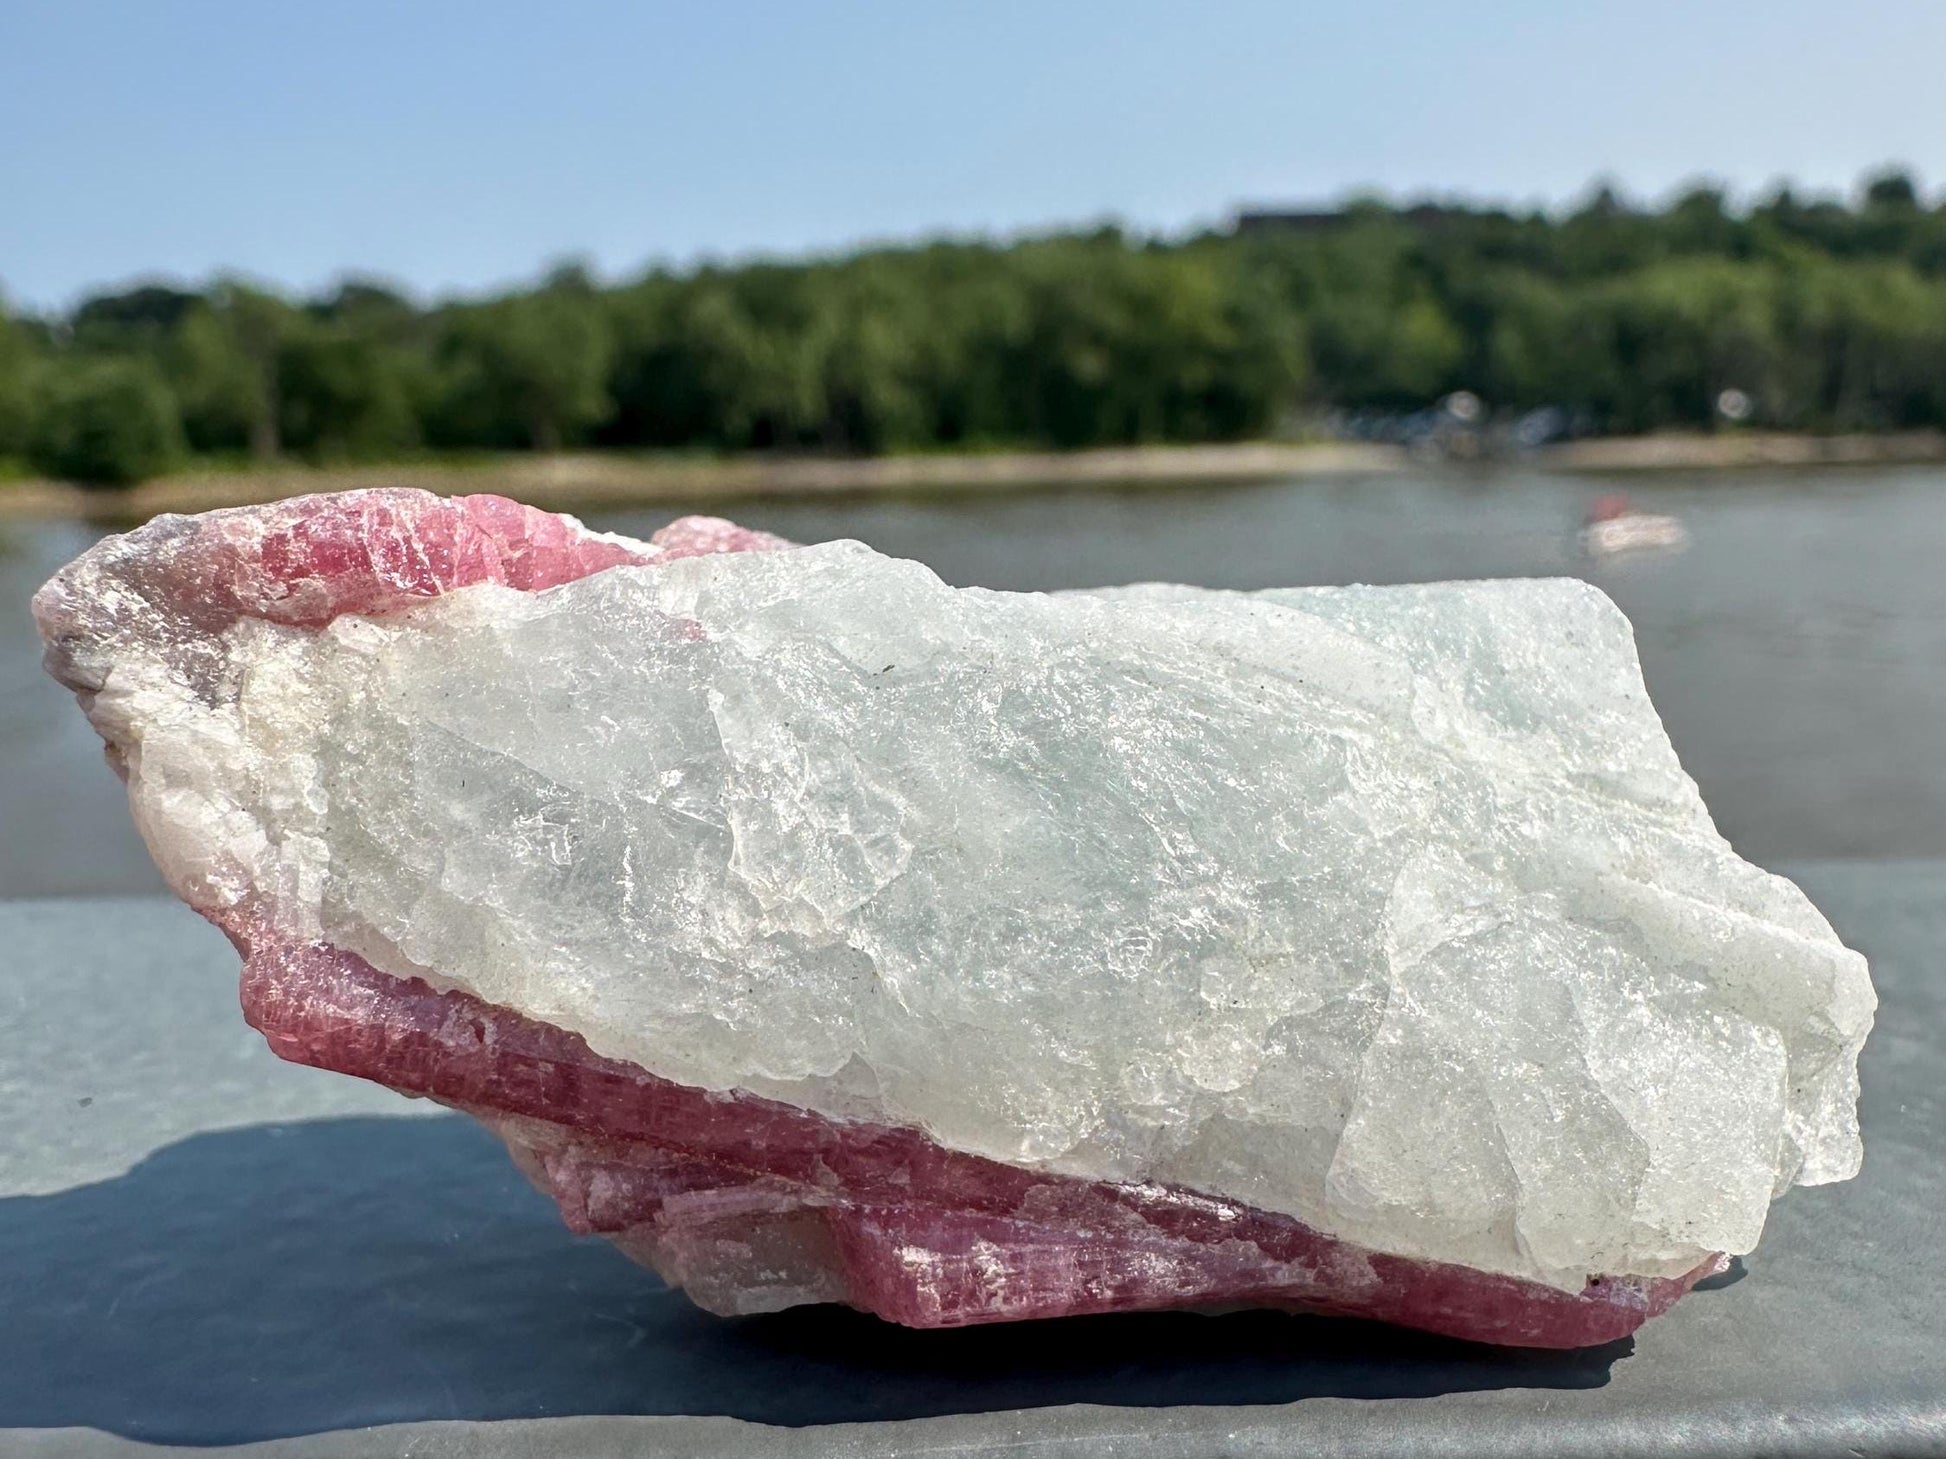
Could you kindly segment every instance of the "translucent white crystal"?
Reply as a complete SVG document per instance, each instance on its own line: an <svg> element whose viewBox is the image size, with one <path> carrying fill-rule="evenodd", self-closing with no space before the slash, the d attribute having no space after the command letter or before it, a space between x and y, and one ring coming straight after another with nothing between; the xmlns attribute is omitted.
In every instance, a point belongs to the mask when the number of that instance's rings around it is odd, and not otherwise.
<svg viewBox="0 0 1946 1459"><path fill-rule="evenodd" d="M1579 1286L1589 1273L1678 1275L1710 1251L1749 1251L1776 1192L1856 1171L1856 1059L1875 1005L1865 967L1795 887L1740 860L1717 833L1646 697L1628 623L1602 594L1573 580L1225 593L1159 586L1056 596L950 589L920 565L840 543L613 569L539 594L478 585L382 620L343 616L320 632L244 618L189 675L154 644L124 645L92 714L127 751L135 813L172 884L199 906L268 895L281 925L584 1034L594 1048L684 1083L773 1095L828 1115L919 1126L942 1145L1090 1178L1167 1181L1284 1213L1365 1246Z"/></svg>

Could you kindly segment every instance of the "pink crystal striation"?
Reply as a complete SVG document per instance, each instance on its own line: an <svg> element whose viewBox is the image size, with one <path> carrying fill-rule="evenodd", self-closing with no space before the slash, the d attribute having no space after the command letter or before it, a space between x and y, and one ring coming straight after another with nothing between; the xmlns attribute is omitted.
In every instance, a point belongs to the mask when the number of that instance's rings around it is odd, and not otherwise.
<svg viewBox="0 0 1946 1459"><path fill-rule="evenodd" d="M1091 1181L1025 1169L940 1146L919 1131L839 1120L774 1100L688 1087L591 1051L580 1036L465 994L384 973L351 952L280 931L274 909L251 898L197 909L225 930L242 954L244 1015L281 1058L365 1078L469 1112L501 1134L526 1175L557 1201L571 1229L606 1236L713 1312L742 1313L837 1301L918 1328L1100 1312L1244 1304L1371 1318L1483 1342L1556 1348L1601 1344L1629 1334L1723 1264L1715 1257L1682 1278L1599 1278L1574 1293L1508 1276L1370 1251L1278 1214L1164 1184ZM199 517L156 519L83 585L64 572L35 600L51 672L90 705L104 683L78 647L109 627L163 624L185 644L182 673L194 679L196 642L245 616L314 630L345 614L381 615L474 583L538 591L614 567L709 553L784 549L789 543L712 518L683 518L645 545L591 533L569 520L490 495L448 499L400 489L308 498Z"/></svg>

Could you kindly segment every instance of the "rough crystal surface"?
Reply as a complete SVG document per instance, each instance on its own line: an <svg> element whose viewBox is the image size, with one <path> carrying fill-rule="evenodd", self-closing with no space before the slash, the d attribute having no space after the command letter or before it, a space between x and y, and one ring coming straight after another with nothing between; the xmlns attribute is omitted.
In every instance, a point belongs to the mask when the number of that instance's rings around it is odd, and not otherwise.
<svg viewBox="0 0 1946 1459"><path fill-rule="evenodd" d="M1485 1339L1569 1345L1627 1332L1726 1253L1751 1249L1775 1194L1856 1171L1856 1060L1874 1005L1865 969L1796 888L1741 861L1715 831L1646 698L1627 621L1592 587L1557 581L1228 593L1155 586L1056 596L961 590L852 542L802 548L701 518L635 544L500 500L378 491L156 523L93 549L36 599L54 673L76 690L129 782L135 816L173 887L245 948L245 1009L280 1053L445 1099L493 1123L576 1226L607 1232L720 1311L838 1299L917 1324L1237 1299L1364 1313Z"/></svg>

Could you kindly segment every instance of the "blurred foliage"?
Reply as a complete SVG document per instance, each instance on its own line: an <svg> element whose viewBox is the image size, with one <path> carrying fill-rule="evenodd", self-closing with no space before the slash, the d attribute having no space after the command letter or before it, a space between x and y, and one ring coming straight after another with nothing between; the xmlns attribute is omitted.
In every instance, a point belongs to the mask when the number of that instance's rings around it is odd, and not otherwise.
<svg viewBox="0 0 1946 1459"><path fill-rule="evenodd" d="M4 300L0 300L0 465L24 452L32 420L32 374L37 364L39 352L27 330L7 317Z"/></svg>
<svg viewBox="0 0 1946 1459"><path fill-rule="evenodd" d="M87 299L63 319L0 315L0 459L25 455L35 469L97 483L139 479L189 452L238 459L380 460L420 450L697 449L853 453L1012 446L1057 448L1259 437L1328 411L1411 413L1461 389L1503 412L1552 406L1597 430L1708 426L1724 390L1744 391L1760 424L1813 431L1946 426L1946 207L1928 207L1906 174L1867 177L1853 205L1781 191L1744 210L1699 187L1652 211L1603 190L1566 215L1363 200L1333 212L1246 217L1235 232L1164 242L1106 229L1010 243L944 242L810 261L661 271L609 288L570 264L531 289L422 307L375 282L346 282L328 296L297 303L229 278L198 291L151 285Z"/></svg>
<svg viewBox="0 0 1946 1459"><path fill-rule="evenodd" d="M181 449L180 424L175 402L161 376L151 363L139 358L60 360L42 378L27 441L27 462L40 473L95 487L124 486L164 471L178 459Z"/></svg>

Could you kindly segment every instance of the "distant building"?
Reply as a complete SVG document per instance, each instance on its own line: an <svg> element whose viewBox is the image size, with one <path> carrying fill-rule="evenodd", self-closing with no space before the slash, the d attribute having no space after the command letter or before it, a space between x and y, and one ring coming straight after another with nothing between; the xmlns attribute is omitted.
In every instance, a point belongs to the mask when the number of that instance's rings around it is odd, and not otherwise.
<svg viewBox="0 0 1946 1459"><path fill-rule="evenodd" d="M1318 233L1331 231L1345 226L1371 205L1360 207L1329 209L1310 209L1252 206L1240 208L1236 213L1234 231L1238 234L1277 232ZM1382 207L1392 218L1421 230L1432 231L1475 215L1471 209L1431 203L1419 203L1403 208Z"/></svg>
<svg viewBox="0 0 1946 1459"><path fill-rule="evenodd" d="M1240 208L1236 215L1234 231L1238 234L1265 232L1323 232L1342 226L1347 220L1347 214L1337 210L1300 210L1269 208Z"/></svg>

